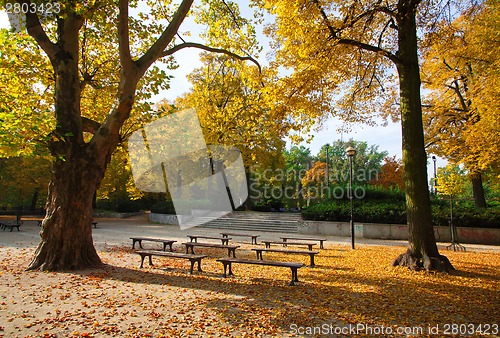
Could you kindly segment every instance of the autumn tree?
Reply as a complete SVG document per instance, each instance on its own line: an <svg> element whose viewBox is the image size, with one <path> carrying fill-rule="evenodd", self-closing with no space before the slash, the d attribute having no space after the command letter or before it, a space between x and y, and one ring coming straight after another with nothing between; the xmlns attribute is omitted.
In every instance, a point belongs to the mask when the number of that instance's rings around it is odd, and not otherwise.
<svg viewBox="0 0 500 338"><path fill-rule="evenodd" d="M176 100L176 106L180 109L192 107L196 109L207 144L236 146L242 153L244 164L247 169L251 166L259 165L264 168L270 166L280 158L284 145L283 137L288 129L287 122L271 115L272 110L268 108L262 100L262 83L259 76L255 76L253 67L238 62L226 55L210 54L204 54L200 57L204 65L187 76L193 87L190 91Z"/></svg>
<svg viewBox="0 0 500 338"><path fill-rule="evenodd" d="M93 244L91 227L92 213L92 199L103 178L113 152L120 141L120 132L130 117L137 98L137 88L150 72L162 72L153 65L160 59L167 59L183 48L198 47L206 50L238 55L221 48L230 46L206 46L175 38L183 21L193 7L193 0L185 0L176 5L167 6L159 3L149 8L147 12L142 11L134 18L129 15L129 1L65 2L61 4L61 11L43 16L30 12L25 15L27 31L44 53L50 62L55 83L53 104L55 124L48 140L48 148L54 159L46 212L41 231L41 242L28 269L57 270L80 269L98 266L102 264ZM108 101L108 111L93 119L82 108L82 103L86 98L84 90L90 86L96 92L115 83L114 99ZM114 80L102 83L92 81L102 67L110 67L115 75ZM101 58L91 49L102 43L103 51L110 53L107 58ZM206 0L198 10L202 13L212 2ZM81 55L81 46L89 46L89 53ZM224 5L214 1L215 8L226 9ZM86 69L84 60L92 60L92 65ZM29 0L18 0L19 4L30 4ZM244 60L253 59L247 55L239 57ZM22 68L29 68L30 64L23 64ZM159 77L159 83L166 78Z"/></svg>
<svg viewBox="0 0 500 338"><path fill-rule="evenodd" d="M401 161L394 156L392 157L385 157L384 162L380 169L380 175L369 183L380 186L387 189L397 188L404 191L404 170Z"/></svg>
<svg viewBox="0 0 500 338"><path fill-rule="evenodd" d="M278 101L289 108L291 116L298 118L305 116L315 118L335 114L346 120L359 121L366 119L362 114L375 112L390 98L394 102L393 92L386 85L394 74L390 66L394 66L399 84L397 92L399 99L399 117L402 129L402 149L405 172L405 186L409 233L409 249L394 261L394 265L404 265L414 269L424 268L428 270L451 271L453 267L447 258L439 254L433 230L429 191L427 185L426 155L424 144L420 90L421 85L418 52L418 30L428 30L433 15L442 8L430 1L412 0L377 1L369 2L354 0L347 1L325 0L304 0L292 2L285 0L263 0L259 3L276 17L276 23L267 29L273 38L276 56L276 67L287 67L291 74L278 79L273 89Z"/></svg>
<svg viewBox="0 0 500 338"><path fill-rule="evenodd" d="M424 120L427 143L431 151L454 162L464 164L472 183L474 200L477 207L487 207L483 185L483 171L488 169L496 160L489 153L497 148L497 142L489 142L481 147L474 146L480 134L485 133L491 138L498 138L498 134L485 127L481 114L491 109L481 103L488 95L489 88L483 86L485 79L495 80L499 73L495 68L497 57L479 50L477 45L480 41L488 39L491 43L490 48L498 45L493 36L500 28L491 18L498 17L498 6L492 6L494 2L486 2L478 6L473 6L469 11L458 18L451 24L441 23L438 30L426 37L429 43L425 50L422 70L424 87L429 90L424 103ZM490 24L486 24L489 18Z"/></svg>

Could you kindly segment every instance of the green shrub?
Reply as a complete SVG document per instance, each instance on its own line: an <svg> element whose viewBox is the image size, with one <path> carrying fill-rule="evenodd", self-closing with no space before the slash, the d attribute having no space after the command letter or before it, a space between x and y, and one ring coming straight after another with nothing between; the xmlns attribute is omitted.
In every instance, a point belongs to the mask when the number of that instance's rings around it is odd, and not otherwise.
<svg viewBox="0 0 500 338"><path fill-rule="evenodd" d="M153 213L166 214L176 214L174 206L171 200L166 200L168 201L164 201L158 202L156 203L151 206L151 212Z"/></svg>
<svg viewBox="0 0 500 338"><path fill-rule="evenodd" d="M401 201L383 199L379 200L375 199L362 199L360 200L355 200L353 206L353 217L355 222L394 224L406 224L407 220L405 203ZM453 210L453 218L455 226L464 227L500 228L500 208L491 207L486 209L477 209L473 204L467 203L455 203ZM346 200L336 200L316 204L307 208L302 211L303 218L308 220L346 222L350 221L350 203ZM433 200L432 205L433 223L437 226L449 226L450 212L449 202L441 200Z"/></svg>

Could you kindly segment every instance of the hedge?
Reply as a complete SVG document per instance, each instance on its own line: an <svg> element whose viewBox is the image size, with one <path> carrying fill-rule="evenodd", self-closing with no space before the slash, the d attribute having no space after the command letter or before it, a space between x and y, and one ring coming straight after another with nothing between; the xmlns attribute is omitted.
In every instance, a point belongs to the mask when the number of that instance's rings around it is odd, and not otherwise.
<svg viewBox="0 0 500 338"><path fill-rule="evenodd" d="M364 200L356 200L353 204L353 219L357 222L392 224L406 224L406 212L404 203L395 201L362 199ZM485 209L478 209L473 206L458 203L453 209L453 221L456 226L463 227L500 228L500 208L496 207L492 207ZM319 221L350 222L350 205L349 201L343 200L337 200L317 204L302 210L303 219ZM434 225L439 226L448 226L450 218L450 207L442 201L434 201L432 205L433 221Z"/></svg>

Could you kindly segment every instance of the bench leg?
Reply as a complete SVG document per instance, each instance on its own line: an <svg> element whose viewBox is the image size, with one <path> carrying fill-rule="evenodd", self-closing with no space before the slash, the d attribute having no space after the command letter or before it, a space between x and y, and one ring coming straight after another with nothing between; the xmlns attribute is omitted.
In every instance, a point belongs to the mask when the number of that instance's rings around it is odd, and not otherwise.
<svg viewBox="0 0 500 338"><path fill-rule="evenodd" d="M265 245L266 248L270 248L270 243L268 242L266 242Z"/></svg>
<svg viewBox="0 0 500 338"><path fill-rule="evenodd" d="M196 260L190 259L190 264L191 262L190 269L190 274L193 274L193 269L195 261Z"/></svg>
<svg viewBox="0 0 500 338"><path fill-rule="evenodd" d="M310 254L310 267L314 267L315 265L314 258L314 254Z"/></svg>
<svg viewBox="0 0 500 338"><path fill-rule="evenodd" d="M198 264L198 270L199 272L203 272L201 268L201 258L197 260Z"/></svg>
<svg viewBox="0 0 500 338"><path fill-rule="evenodd" d="M324 249L324 247L323 242L325 241L320 240L320 249Z"/></svg>
<svg viewBox="0 0 500 338"><path fill-rule="evenodd" d="M312 245L308 245L308 250L311 251L312 251Z"/></svg>
<svg viewBox="0 0 500 338"><path fill-rule="evenodd" d="M286 240L287 239L283 239L283 247L287 247Z"/></svg>
<svg viewBox="0 0 500 338"><path fill-rule="evenodd" d="M256 236L252 236L252 244L258 245L257 244L257 237Z"/></svg>
<svg viewBox="0 0 500 338"><path fill-rule="evenodd" d="M236 258L235 254L235 250L237 249L233 248L235 249L228 249L228 257L231 257L231 251L232 253L233 258Z"/></svg>
<svg viewBox="0 0 500 338"><path fill-rule="evenodd" d="M142 254L141 255L141 261L140 268L143 268L143 263L146 256L150 257L149 258L149 262L150 266L153 266L152 259L152 255Z"/></svg>
<svg viewBox="0 0 500 338"><path fill-rule="evenodd" d="M299 282L298 277L298 275L297 268L293 268L293 267L291 268L292 274L292 279L290 283L290 286L294 286L295 284L295 282Z"/></svg>

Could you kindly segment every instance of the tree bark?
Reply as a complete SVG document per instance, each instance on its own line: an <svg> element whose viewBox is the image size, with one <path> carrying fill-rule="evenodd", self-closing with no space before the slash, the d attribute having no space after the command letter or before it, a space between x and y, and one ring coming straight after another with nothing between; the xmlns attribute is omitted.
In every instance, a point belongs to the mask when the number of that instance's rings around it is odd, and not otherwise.
<svg viewBox="0 0 500 338"><path fill-rule="evenodd" d="M420 93L420 74L418 61L417 44L416 9L418 2L407 0L400 0L398 7L398 60L397 67L400 85L400 106L402 133L402 148L408 229L409 227L409 247L407 252L401 255L394 261L393 265L403 265L416 270L422 268L447 272L454 269L449 260L439 254L433 230L429 191L427 185L426 153L425 152Z"/></svg>
<svg viewBox="0 0 500 338"><path fill-rule="evenodd" d="M57 160L53 167L52 179L49 185L49 197L47 203L47 213L42 225L42 229L40 233L41 241L36 251L35 256L27 270L36 270L59 271L83 269L102 266L101 261L93 245L92 232L92 199L96 186L96 180L91 163L81 158L70 161Z"/></svg>
<svg viewBox="0 0 500 338"><path fill-rule="evenodd" d="M472 173L471 176L471 180L473 192L473 196L476 208L485 208L487 207L484 190L481 173Z"/></svg>

